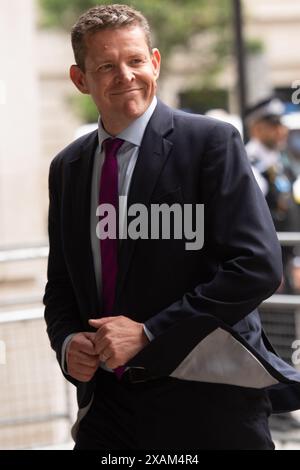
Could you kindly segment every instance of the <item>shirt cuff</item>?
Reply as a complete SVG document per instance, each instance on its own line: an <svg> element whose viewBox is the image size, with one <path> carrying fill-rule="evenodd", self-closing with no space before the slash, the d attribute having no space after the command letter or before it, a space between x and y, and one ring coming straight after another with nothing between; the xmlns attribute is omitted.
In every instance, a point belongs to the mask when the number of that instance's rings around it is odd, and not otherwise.
<svg viewBox="0 0 300 470"><path fill-rule="evenodd" d="M143 328L146 335L150 342L151 341L154 339L154 336L150 331L144 324L143 327Z"/></svg>
<svg viewBox="0 0 300 470"><path fill-rule="evenodd" d="M68 375L67 366L67 350L71 340L76 333L75 333L68 335L65 339L62 346L61 363L61 367L64 373Z"/></svg>

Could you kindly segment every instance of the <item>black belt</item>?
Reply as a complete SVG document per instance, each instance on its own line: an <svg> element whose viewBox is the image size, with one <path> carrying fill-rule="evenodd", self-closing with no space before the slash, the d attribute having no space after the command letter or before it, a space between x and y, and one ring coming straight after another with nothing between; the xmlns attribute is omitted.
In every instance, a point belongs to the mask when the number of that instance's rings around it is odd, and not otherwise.
<svg viewBox="0 0 300 470"><path fill-rule="evenodd" d="M123 375L121 380L128 383L135 383L148 382L146 381L157 379L158 377L151 375L149 371L147 369L141 368L129 368L129 369L125 371Z"/></svg>

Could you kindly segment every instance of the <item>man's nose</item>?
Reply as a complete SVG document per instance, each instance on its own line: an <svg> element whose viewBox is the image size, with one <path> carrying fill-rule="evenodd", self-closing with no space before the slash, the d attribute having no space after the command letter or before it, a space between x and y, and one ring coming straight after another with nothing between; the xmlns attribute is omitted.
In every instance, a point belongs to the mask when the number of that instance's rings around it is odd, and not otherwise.
<svg viewBox="0 0 300 470"><path fill-rule="evenodd" d="M128 82L132 81L135 77L134 73L131 67L125 64L121 64L118 68L117 79L119 80L117 81Z"/></svg>

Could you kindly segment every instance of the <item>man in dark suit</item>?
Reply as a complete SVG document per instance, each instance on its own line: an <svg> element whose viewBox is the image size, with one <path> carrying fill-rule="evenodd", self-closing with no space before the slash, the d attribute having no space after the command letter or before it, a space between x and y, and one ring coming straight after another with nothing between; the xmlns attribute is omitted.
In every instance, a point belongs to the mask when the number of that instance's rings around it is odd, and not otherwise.
<svg viewBox="0 0 300 470"><path fill-rule="evenodd" d="M300 407L299 375L276 355L262 331L256 307L276 290L281 280L280 249L266 203L254 179L238 133L232 126L211 119L172 110L155 97L160 64L160 52L152 47L148 23L140 13L124 5L94 7L81 16L72 31L72 41L76 62L70 69L71 80L82 93L90 94L100 113L98 130L80 138L58 154L51 164L49 179L50 198L49 219L50 248L47 285L44 300L48 335L66 379L76 385L79 406L78 419L72 433L76 443L75 449L273 449L268 426L268 414ZM182 211L183 235L178 237L178 225L167 237L164 227L156 227L149 237L147 220L153 226L152 208L162 207ZM196 217L204 234L204 244L191 243L189 236ZM146 209L150 219L136 221L137 207ZM115 231L117 222L107 215L111 207L118 216L119 229ZM196 215L200 204L204 205L204 222ZM126 220L135 223L130 228Z"/></svg>

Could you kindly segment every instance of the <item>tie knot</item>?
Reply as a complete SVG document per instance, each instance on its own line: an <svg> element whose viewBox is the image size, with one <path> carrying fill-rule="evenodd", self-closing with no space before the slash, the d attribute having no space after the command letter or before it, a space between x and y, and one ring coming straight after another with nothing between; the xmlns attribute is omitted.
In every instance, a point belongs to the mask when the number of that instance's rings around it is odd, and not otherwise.
<svg viewBox="0 0 300 470"><path fill-rule="evenodd" d="M110 138L108 139L107 139L103 142L103 146L105 151L105 156L107 157L111 157L115 156L122 145L124 141L123 139L115 138L114 139Z"/></svg>

